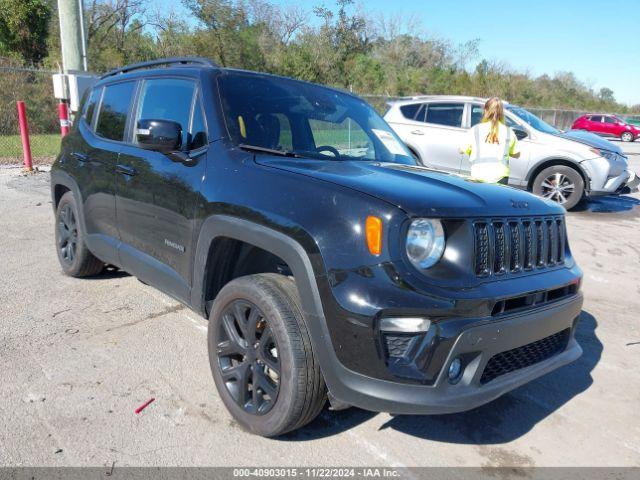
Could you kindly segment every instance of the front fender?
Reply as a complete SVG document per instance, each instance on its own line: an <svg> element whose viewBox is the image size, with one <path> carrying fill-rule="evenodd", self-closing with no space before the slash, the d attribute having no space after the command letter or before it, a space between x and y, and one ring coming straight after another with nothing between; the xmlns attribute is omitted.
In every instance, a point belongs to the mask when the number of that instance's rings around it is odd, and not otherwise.
<svg viewBox="0 0 640 480"><path fill-rule="evenodd" d="M224 215L213 215L204 221L197 245L194 286L192 290L192 307L202 313L205 313L204 285L206 261L210 246L216 237L224 236L247 242L277 255L285 261L292 271L300 298L305 322L310 333L312 347L321 367L328 389L338 398L344 398L341 394L344 387L344 375L358 375L346 369L338 360L332 346L314 270L309 256L300 243L283 233L241 218Z"/></svg>

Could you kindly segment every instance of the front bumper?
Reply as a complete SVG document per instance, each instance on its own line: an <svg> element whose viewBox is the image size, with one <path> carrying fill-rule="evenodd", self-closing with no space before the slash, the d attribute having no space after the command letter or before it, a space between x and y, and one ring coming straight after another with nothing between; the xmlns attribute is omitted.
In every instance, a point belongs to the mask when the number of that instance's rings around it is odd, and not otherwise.
<svg viewBox="0 0 640 480"><path fill-rule="evenodd" d="M460 332L448 354L443 367L432 385L407 384L370 377L352 371L339 364L330 376L331 380L328 384L332 396L341 402L369 410L403 414L441 414L465 411L487 403L515 388L577 359L583 351L574 338L577 321L583 302L582 295L578 293L569 298L538 309L504 317L499 320L493 319L478 322L473 326ZM488 361L496 354L532 343L566 330L569 338L564 349L547 359L502 375L485 383L480 382ZM464 369L461 379L455 384L450 383L447 376L448 366L455 357L464 358Z"/></svg>
<svg viewBox="0 0 640 480"><path fill-rule="evenodd" d="M622 192L623 190L628 189L628 192L633 192L637 190L640 184L640 178L635 172L631 171L630 172L631 174L629 179L627 180L625 185L621 186L619 190L620 191Z"/></svg>
<svg viewBox="0 0 640 480"><path fill-rule="evenodd" d="M632 189L637 187L638 183L638 179L636 174L628 168L628 161L621 156L616 156L615 159L607 159L602 157L598 157L594 159L584 161L580 164L586 171L589 177L588 194L594 196L621 193L627 188Z"/></svg>
<svg viewBox="0 0 640 480"><path fill-rule="evenodd" d="M590 195L593 196L605 195L618 193L622 193L625 188L632 190L636 188L640 182L640 181L634 171L626 170L624 172L616 176L607 178L604 182L599 184L592 181L591 184Z"/></svg>

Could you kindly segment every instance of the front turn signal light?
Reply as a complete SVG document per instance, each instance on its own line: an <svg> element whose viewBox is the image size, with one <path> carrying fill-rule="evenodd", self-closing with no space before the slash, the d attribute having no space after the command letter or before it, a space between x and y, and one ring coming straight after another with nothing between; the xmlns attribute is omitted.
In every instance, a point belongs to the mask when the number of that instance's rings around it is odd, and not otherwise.
<svg viewBox="0 0 640 480"><path fill-rule="evenodd" d="M373 216L368 216L366 220L365 229L366 233L366 237L368 249L371 254L376 256L380 255L382 248L382 221L380 218Z"/></svg>

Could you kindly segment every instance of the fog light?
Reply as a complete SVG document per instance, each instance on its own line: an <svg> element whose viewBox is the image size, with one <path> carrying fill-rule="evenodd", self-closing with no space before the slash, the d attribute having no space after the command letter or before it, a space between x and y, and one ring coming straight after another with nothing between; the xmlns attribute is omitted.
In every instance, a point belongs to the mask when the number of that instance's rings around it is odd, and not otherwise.
<svg viewBox="0 0 640 480"><path fill-rule="evenodd" d="M458 381L461 375L462 371L462 366L460 358L455 358L451 363L448 372L449 382L454 383Z"/></svg>
<svg viewBox="0 0 640 480"><path fill-rule="evenodd" d="M380 330L387 332L396 332L411 333L426 332L430 326L430 320L426 318L416 317L390 317L386 318L382 318L380 324Z"/></svg>

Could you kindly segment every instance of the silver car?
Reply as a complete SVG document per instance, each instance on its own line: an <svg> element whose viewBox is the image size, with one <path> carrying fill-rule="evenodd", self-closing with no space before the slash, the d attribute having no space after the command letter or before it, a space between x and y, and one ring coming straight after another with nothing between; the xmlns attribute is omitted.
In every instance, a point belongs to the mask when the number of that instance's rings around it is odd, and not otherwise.
<svg viewBox="0 0 640 480"><path fill-rule="evenodd" d="M636 187L639 181L634 172L629 170L627 158L619 147L592 134L577 131L563 132L551 126L523 108L505 102L505 121L514 131L520 141L521 156L517 159L511 159L509 184L532 192L560 203L567 209L574 207L584 196L620 193L627 187ZM481 121L485 99L459 96L420 96L392 102L384 118L422 164L428 167L460 174L470 174L469 156L458 152L466 138L466 130Z"/></svg>

